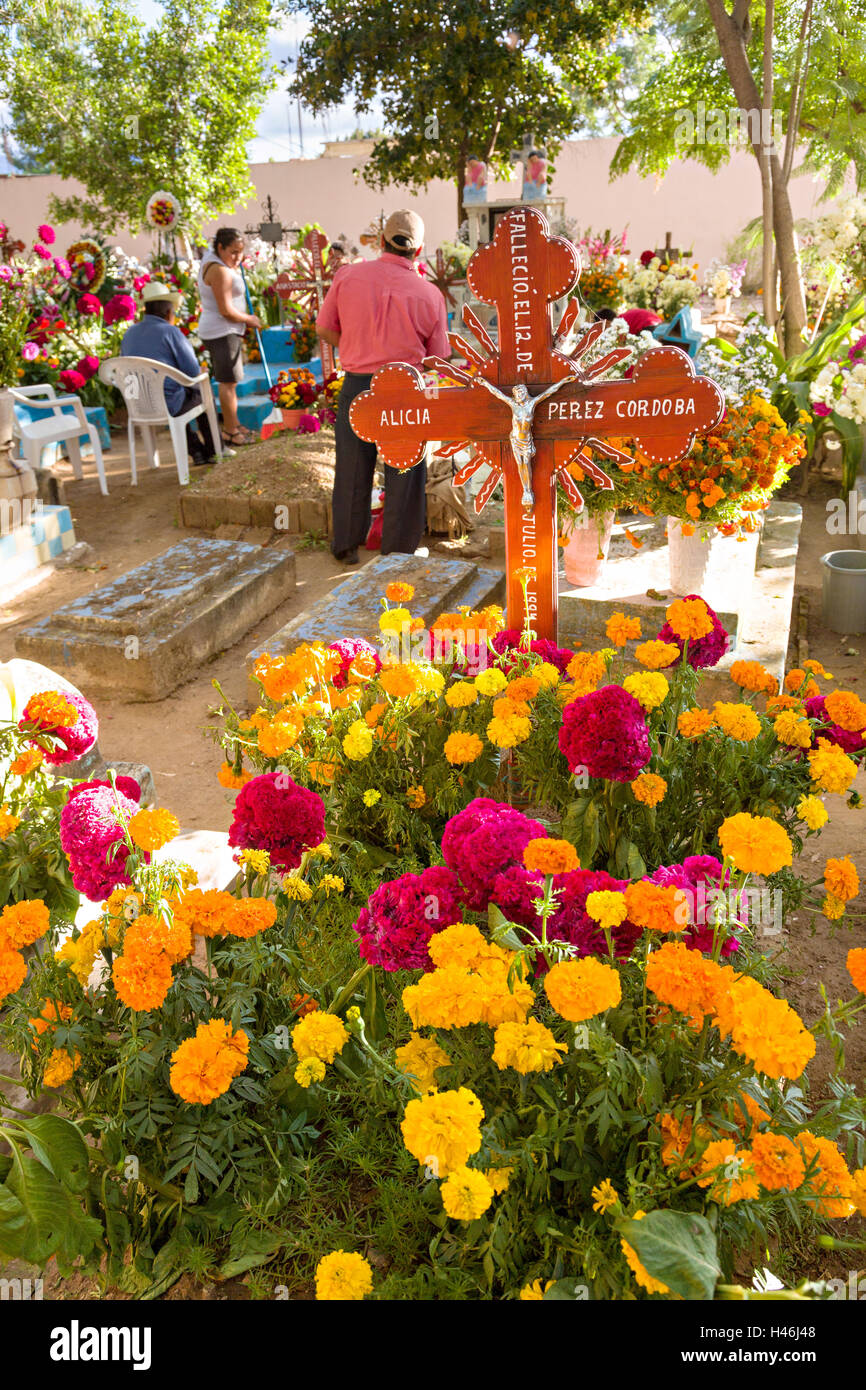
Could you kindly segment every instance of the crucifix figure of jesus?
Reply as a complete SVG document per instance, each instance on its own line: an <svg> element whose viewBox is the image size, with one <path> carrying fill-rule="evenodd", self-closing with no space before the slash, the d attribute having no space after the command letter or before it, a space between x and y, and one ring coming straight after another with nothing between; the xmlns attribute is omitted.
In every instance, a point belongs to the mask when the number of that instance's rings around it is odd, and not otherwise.
<svg viewBox="0 0 866 1390"><path fill-rule="evenodd" d="M512 414L512 424L509 439L523 489L521 503L525 511L531 513L535 504L532 482L532 463L536 450L532 431L533 419L537 407L567 384L577 379L576 372L554 383L536 397L530 396L527 386L523 383L513 385L510 397L483 376L475 377L476 382L508 405Z"/></svg>

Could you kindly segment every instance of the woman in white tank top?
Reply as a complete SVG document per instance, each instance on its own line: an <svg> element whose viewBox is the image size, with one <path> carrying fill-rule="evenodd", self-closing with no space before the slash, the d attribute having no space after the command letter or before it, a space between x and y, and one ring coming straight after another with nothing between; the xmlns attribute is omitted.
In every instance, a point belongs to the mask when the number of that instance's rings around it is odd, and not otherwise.
<svg viewBox="0 0 866 1390"><path fill-rule="evenodd" d="M251 432L241 427L238 420L236 383L243 378L242 341L247 326L261 328L259 317L247 312L244 281L239 269L244 251L242 235L235 228L220 228L214 238L213 249L206 252L201 264L198 280L201 311L198 329L201 340L210 357L213 374L218 384L225 440L230 445L250 443L254 437Z"/></svg>

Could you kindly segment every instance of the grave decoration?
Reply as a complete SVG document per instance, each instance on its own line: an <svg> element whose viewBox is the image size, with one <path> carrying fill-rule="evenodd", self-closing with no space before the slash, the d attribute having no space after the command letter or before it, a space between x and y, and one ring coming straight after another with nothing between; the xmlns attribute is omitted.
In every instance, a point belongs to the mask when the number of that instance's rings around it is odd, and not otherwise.
<svg viewBox="0 0 866 1390"><path fill-rule="evenodd" d="M463 197L464 205L470 203L483 203L487 201L487 167L486 162L475 155L471 155L466 163L464 178Z"/></svg>
<svg viewBox="0 0 866 1390"><path fill-rule="evenodd" d="M608 441L627 434L652 460L673 461L685 455L698 433L712 428L723 416L723 397L712 381L696 375L689 359L675 348L647 353L628 380L601 382L604 372L623 357L625 349L615 349L586 369L581 361L605 325L592 325L566 357L560 348L577 315L576 303L567 309L554 339L549 304L569 293L580 273L574 244L549 234L547 219L537 209L514 208L499 222L492 244L478 249L466 269L469 287L481 302L495 307L498 318L498 345L468 305L462 319L481 345L478 351L459 334L450 334L451 343L471 364L467 371L434 357L424 363L458 384L428 386L418 369L403 363L388 364L376 373L369 389L353 401L349 418L358 436L376 443L385 462L403 471L421 462L429 440L443 441L453 454L473 443L473 454L454 479L462 484L485 463L491 471L475 502L481 511L500 480L504 482L509 625L520 628L526 616L539 637L556 639L556 477L578 510L584 503L566 467L580 456L582 469L599 487L613 489L611 478L583 452L588 447L620 466L633 467L633 460Z"/></svg>
<svg viewBox="0 0 866 1390"><path fill-rule="evenodd" d="M151 195L146 205L145 216L148 225L156 232L157 240L156 258L168 257L172 261L176 261L178 257L176 240L180 227L182 211L180 204L173 194L164 190L160 190Z"/></svg>
<svg viewBox="0 0 866 1390"><path fill-rule="evenodd" d="M686 305L677 312L669 322L659 324L651 330L654 337L663 345L677 348L688 354L690 358L695 359L702 342L702 336L698 328L694 325L690 308Z"/></svg>
<svg viewBox="0 0 866 1390"><path fill-rule="evenodd" d="M320 310L334 272L327 262L328 241L323 232L315 227L305 237L302 248L296 253L295 262L292 272L282 271L275 281L275 289L281 301L290 301L303 311L302 318L314 322ZM319 345L324 379L333 375L336 369L334 351L330 344L320 341Z"/></svg>
<svg viewBox="0 0 866 1390"><path fill-rule="evenodd" d="M548 192L546 150L541 146L536 146L533 134L524 135L521 149L510 151L510 158L521 167L522 182L521 201L534 201L546 199Z"/></svg>
<svg viewBox="0 0 866 1390"><path fill-rule="evenodd" d="M435 253L435 264L428 259L426 263L427 269L426 273L427 279L439 289L445 299L447 308L452 311L457 305L457 299L452 291L456 288L463 288L466 284L465 277L461 276L453 261L446 260L445 254L440 246Z"/></svg>

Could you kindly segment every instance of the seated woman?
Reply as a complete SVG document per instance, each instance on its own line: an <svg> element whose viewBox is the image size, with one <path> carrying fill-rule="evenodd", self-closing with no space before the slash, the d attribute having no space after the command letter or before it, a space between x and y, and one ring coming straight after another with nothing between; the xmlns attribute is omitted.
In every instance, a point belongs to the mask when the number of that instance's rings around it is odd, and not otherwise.
<svg viewBox="0 0 866 1390"><path fill-rule="evenodd" d="M262 323L257 316L247 312L245 286L239 268L244 252L242 235L235 228L220 228L214 237L213 248L205 253L199 270L198 285L201 307L198 330L203 346L209 354L214 378L218 383L224 438L230 446L251 443L256 437L238 422L236 384L243 379L242 342L247 327L262 328Z"/></svg>

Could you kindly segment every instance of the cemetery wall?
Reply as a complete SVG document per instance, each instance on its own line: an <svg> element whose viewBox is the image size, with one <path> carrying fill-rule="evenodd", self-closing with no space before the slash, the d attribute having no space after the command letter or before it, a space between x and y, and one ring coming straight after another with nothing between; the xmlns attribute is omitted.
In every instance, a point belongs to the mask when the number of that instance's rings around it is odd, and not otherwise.
<svg viewBox="0 0 866 1390"><path fill-rule="evenodd" d="M566 212L582 228L619 230L628 223L628 247L634 253L663 244L665 231L671 230L675 245L692 246L699 265L724 252L748 221L760 215L760 187L756 163L748 152L737 153L715 175L696 161L677 160L663 179L640 179L635 172L611 182L608 171L617 142L615 138L568 141L559 154L551 191L566 198ZM245 228L263 218L259 203L270 194L284 223L320 221L331 239L344 235L357 244L360 232L383 210L412 205L426 221L430 248L455 234L455 193L452 184L436 180L416 196L397 184L383 192L371 190L356 173L360 155L353 144L349 157L335 157L333 144L327 157L250 165L250 173L257 197L219 220ZM18 236L34 237L38 223L48 220L50 193L70 193L76 185L52 177L0 176L0 216ZM816 216L823 185L807 175L792 180L792 200L796 219ZM149 236L130 237L117 233L123 245L144 258L152 245ZM490 199L518 196L519 182L491 184ZM70 223L58 240L63 247L84 229Z"/></svg>

